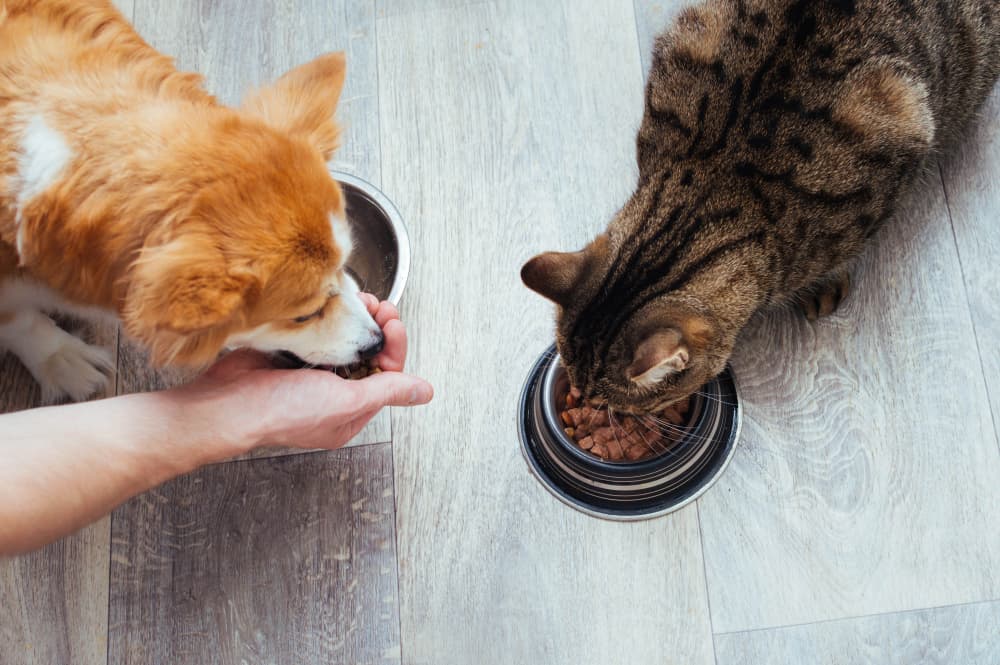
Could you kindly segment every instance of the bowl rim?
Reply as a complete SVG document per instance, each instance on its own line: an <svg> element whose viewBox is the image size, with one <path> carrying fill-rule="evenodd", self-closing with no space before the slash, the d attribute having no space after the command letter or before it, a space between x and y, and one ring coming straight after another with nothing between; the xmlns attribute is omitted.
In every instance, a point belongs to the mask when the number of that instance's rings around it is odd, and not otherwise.
<svg viewBox="0 0 1000 665"><path fill-rule="evenodd" d="M525 380L518 400L515 418L522 456L531 475L553 496L568 507L592 517L611 522L637 522L659 518L678 511L696 501L718 482L731 463L741 440L744 415L739 381L729 365L725 370L733 384L736 395L735 423L725 455L715 472L709 477L693 492L674 504L650 510L639 509L634 511L602 508L592 505L567 493L550 478L532 454L527 414L528 401L534 386L541 382L536 380L546 362L554 363L560 361L558 353L553 351L554 344L535 360Z"/></svg>
<svg viewBox="0 0 1000 665"><path fill-rule="evenodd" d="M674 446L655 455L636 461L611 461L597 457L582 449L571 440L557 422L555 429L551 431L552 437L562 450L583 465L609 475L617 475L625 473L645 474L654 472L662 467L669 453L686 448L691 437L698 429L707 416L707 412L703 407L685 426L686 431L683 436ZM539 380L540 388L544 392L553 385L560 370L566 372L560 357L553 349L554 357L543 369ZM549 425L553 424L550 420L559 416L545 412L544 417ZM543 395L542 399L547 401Z"/></svg>
<svg viewBox="0 0 1000 665"><path fill-rule="evenodd" d="M329 171L334 180L342 185L346 185L357 190L378 207L389 221L390 228L396 242L398 259L396 266L396 271L389 294L385 300L398 307L408 280L411 261L411 250L408 230L398 209L388 197L374 184L355 175L331 167Z"/></svg>

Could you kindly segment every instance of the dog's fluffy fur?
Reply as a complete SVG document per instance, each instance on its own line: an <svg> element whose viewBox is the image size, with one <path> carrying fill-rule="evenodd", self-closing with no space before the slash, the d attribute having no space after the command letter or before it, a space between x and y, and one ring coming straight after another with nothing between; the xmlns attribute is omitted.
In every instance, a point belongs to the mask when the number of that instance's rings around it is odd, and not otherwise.
<svg viewBox="0 0 1000 665"><path fill-rule="evenodd" d="M345 77L344 55L328 54L292 71L270 87L253 93L238 110L223 107L203 89L200 76L176 71L171 60L148 46L108 0L0 0L0 344L17 354L40 383L48 398L84 398L100 388L111 362L105 351L90 347L60 329L42 312L61 311L88 316L118 316L128 334L147 346L156 364L205 365L226 346L245 345L267 351L288 350L315 364L347 364L381 341L380 332L356 295L357 286L342 268L351 248L342 192L325 165L337 146L339 131L332 118Z"/></svg>

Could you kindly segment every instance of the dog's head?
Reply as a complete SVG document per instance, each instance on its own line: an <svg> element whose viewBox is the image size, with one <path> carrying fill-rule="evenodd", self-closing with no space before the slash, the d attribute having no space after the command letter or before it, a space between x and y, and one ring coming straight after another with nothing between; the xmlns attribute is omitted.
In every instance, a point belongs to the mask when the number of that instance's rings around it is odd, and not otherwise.
<svg viewBox="0 0 1000 665"><path fill-rule="evenodd" d="M328 171L327 162L337 146L339 131L332 118L344 81L345 67L343 54L331 54L297 68L270 87L253 94L238 112L215 114L203 121L163 168L177 175L169 181L182 183L165 195L158 221L128 273L122 314L127 331L148 347L156 364L200 365L212 361L225 346L246 346L265 351L290 351L312 364L343 365L361 360L381 348L382 333L358 297L358 284L343 270L352 246L343 193Z"/></svg>

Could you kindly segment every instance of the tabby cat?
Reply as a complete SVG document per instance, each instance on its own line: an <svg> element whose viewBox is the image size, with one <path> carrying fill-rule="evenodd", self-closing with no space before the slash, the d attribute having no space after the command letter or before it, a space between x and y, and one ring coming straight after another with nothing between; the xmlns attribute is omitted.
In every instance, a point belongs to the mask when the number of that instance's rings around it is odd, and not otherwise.
<svg viewBox="0 0 1000 665"><path fill-rule="evenodd" d="M799 301L812 319L833 312L849 289L846 264L892 214L901 196L914 184L932 153L944 146L973 118L1000 74L1000 0L711 0L682 12L672 29L657 38L637 147L639 181L635 192L602 235L578 253L542 253L521 269L526 285L558 304L557 345L574 385L590 397L605 398L616 411L652 413L698 389L725 368L738 334L755 312L769 306Z"/></svg>

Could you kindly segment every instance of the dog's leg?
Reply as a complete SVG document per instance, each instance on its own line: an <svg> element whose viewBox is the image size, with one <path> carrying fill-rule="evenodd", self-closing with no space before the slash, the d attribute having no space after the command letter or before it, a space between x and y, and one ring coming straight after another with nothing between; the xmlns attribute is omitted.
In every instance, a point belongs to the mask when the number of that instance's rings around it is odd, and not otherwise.
<svg viewBox="0 0 1000 665"><path fill-rule="evenodd" d="M42 399L47 404L60 401L66 397L80 401L92 396L106 387L114 366L110 353L104 349L90 345L58 327L46 314L34 309L20 309L8 312L0 312L0 345L17 355L42 388Z"/></svg>

